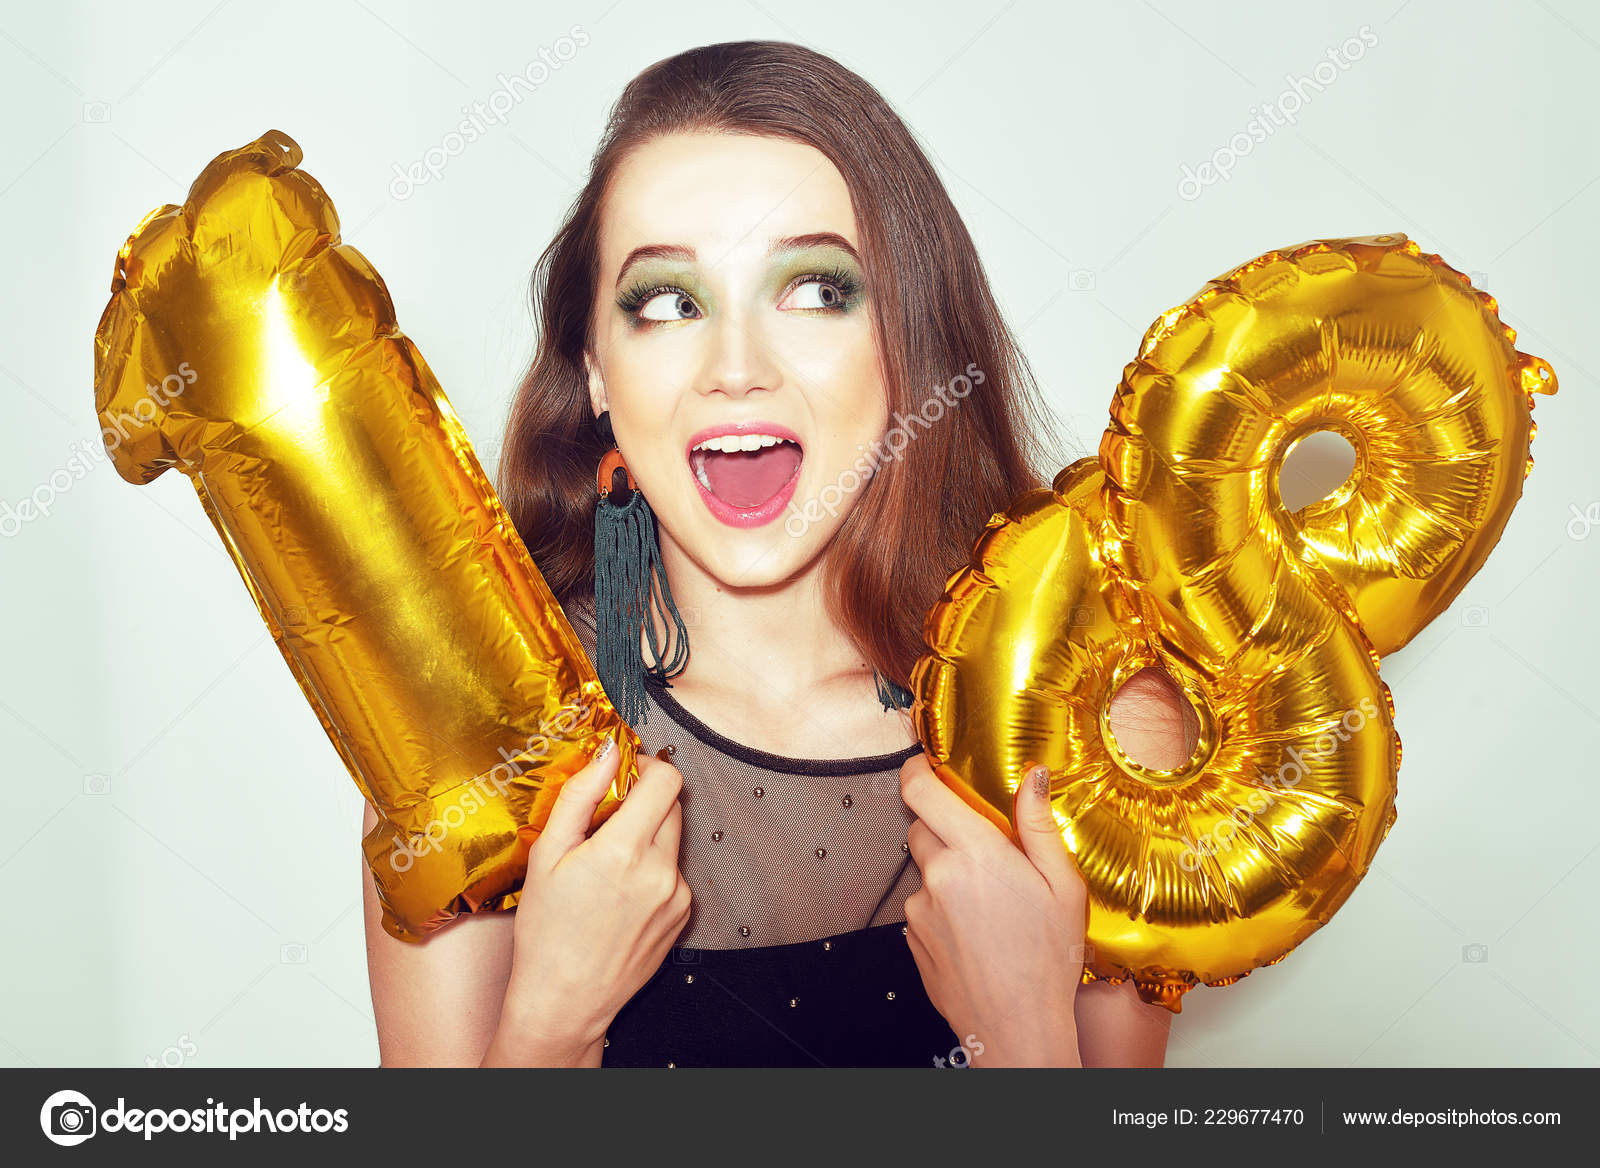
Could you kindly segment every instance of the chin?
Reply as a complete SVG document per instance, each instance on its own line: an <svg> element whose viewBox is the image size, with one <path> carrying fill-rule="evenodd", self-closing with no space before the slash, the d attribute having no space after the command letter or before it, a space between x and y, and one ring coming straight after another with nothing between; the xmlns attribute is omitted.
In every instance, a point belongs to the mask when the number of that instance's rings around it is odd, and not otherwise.
<svg viewBox="0 0 1600 1168"><path fill-rule="evenodd" d="M781 519L762 529L739 533L723 530L698 534L705 542L706 555L695 557L706 571L721 584L729 589L760 588L782 584L800 573L826 546L827 535L814 529L798 538L786 534Z"/></svg>

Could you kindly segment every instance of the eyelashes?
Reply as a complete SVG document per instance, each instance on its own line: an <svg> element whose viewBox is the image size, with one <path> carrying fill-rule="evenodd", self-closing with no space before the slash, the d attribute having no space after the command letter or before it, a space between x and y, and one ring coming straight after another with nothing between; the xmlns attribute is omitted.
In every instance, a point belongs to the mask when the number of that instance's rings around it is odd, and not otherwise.
<svg viewBox="0 0 1600 1168"><path fill-rule="evenodd" d="M784 310L812 313L844 312L854 307L860 298L864 282L856 272L842 265L803 272L786 283L778 301L780 307L789 304ZM617 308L632 318L637 327L699 318L704 314L695 294L679 283L654 281L645 279L627 288L617 298ZM810 285L817 289L814 303L788 304ZM658 308L653 302L668 297L674 298L671 303Z"/></svg>
<svg viewBox="0 0 1600 1168"><path fill-rule="evenodd" d="M615 305L641 325L652 325L663 320L672 320L672 317L655 317L647 319L641 315L644 306L660 296L677 296L678 302L673 307L682 307L685 302L698 313L699 307L694 300L694 296L673 283L639 283L623 291ZM676 320L694 320L687 315L680 315Z"/></svg>
<svg viewBox="0 0 1600 1168"><path fill-rule="evenodd" d="M855 272L842 267L836 267L825 270L807 273L796 278L786 287L783 299L787 299L806 284L815 284L822 288L833 288L838 296L833 299L824 298L817 308L821 310L842 311L854 305L862 286L861 280Z"/></svg>
<svg viewBox="0 0 1600 1168"><path fill-rule="evenodd" d="M617 304L622 311L638 318L640 311L645 305L659 296L674 295L694 305L694 296L679 285L667 283L657 284L641 283L628 288L618 297Z"/></svg>

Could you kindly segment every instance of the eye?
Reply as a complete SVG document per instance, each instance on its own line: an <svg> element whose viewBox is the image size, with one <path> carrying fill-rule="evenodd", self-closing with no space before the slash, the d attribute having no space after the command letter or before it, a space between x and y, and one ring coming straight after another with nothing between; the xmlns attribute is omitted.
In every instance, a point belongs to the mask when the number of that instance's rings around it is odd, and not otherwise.
<svg viewBox="0 0 1600 1168"><path fill-rule="evenodd" d="M847 300L847 292L838 284L821 276L808 277L791 288L779 305L779 309L820 310L841 308Z"/></svg>
<svg viewBox="0 0 1600 1168"><path fill-rule="evenodd" d="M637 314L640 319L652 321L669 321L691 319L699 316L699 310L692 298L680 291L663 291L648 298L637 310Z"/></svg>

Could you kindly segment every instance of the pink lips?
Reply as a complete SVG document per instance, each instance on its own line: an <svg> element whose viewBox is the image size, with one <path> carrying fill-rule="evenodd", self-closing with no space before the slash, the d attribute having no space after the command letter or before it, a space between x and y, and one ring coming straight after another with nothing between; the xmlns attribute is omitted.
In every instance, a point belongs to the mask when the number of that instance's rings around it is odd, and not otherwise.
<svg viewBox="0 0 1600 1168"><path fill-rule="evenodd" d="M685 450L686 461L691 467L691 478L711 514L725 525L741 528L756 528L771 522L784 511L796 489L803 460L803 447L797 434L786 427L762 420L717 425L700 430L691 436ZM768 499L757 506L746 508L733 506L706 489L692 469L694 448L702 442L727 435L742 435L751 433L768 435L789 441L802 448L802 459L790 480Z"/></svg>

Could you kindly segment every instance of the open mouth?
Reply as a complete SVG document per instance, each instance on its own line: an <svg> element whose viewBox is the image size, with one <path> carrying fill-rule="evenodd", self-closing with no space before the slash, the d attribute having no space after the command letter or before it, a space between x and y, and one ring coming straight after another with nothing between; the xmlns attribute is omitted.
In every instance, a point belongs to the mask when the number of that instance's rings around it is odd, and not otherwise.
<svg viewBox="0 0 1600 1168"><path fill-rule="evenodd" d="M688 452L689 464L696 483L708 508L717 519L732 526L753 527L769 522L780 513L794 492L803 459L803 449L793 432L763 423L751 423L733 427L720 427L695 435Z"/></svg>

